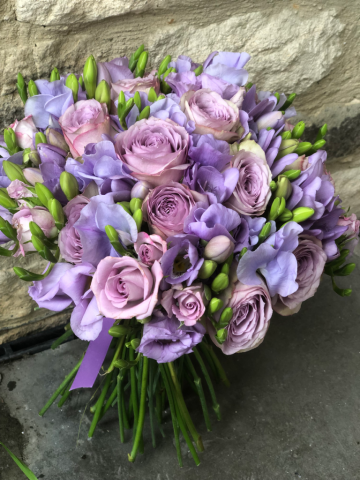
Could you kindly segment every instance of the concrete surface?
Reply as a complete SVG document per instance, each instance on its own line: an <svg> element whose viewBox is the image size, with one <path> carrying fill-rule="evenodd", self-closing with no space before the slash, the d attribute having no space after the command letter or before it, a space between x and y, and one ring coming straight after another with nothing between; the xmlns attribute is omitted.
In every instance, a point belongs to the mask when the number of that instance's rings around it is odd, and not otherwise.
<svg viewBox="0 0 360 480"><path fill-rule="evenodd" d="M42 419L36 414L80 356L84 346L79 341L71 342L54 352L49 351L0 367L0 438L32 468L39 479L52 480L173 480L198 479L219 480L356 480L360 478L360 272L358 268L351 277L343 279L340 285L354 288L351 298L340 298L332 292L329 278L325 277L316 297L306 302L298 315L288 318L275 317L264 343L256 350L240 355L221 358L231 381L231 388L216 388L224 419L219 424L212 415L213 432L205 432L197 401L191 394L188 399L189 408L203 436L205 451L201 456L202 463L197 469L184 447L184 469L178 468L169 420L165 426L166 438L158 437L158 448L152 450L147 419L145 434L145 454L138 457L134 465L126 460L131 447L130 441L122 446L118 440L118 428L115 410L101 422L93 439L89 442L86 437L90 421L87 413L83 416L84 407L91 394L87 391L78 393L60 410L54 405ZM0 480L19 480L23 478L4 454L0 452ZM360 248L354 258L360 265Z"/></svg>

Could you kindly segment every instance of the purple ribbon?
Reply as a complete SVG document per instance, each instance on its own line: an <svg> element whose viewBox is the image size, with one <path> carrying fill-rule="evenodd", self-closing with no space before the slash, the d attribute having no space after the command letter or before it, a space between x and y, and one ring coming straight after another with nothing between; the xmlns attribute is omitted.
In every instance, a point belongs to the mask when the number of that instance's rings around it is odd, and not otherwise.
<svg viewBox="0 0 360 480"><path fill-rule="evenodd" d="M113 326L114 320L107 318L103 318L103 327L98 337L93 341L91 341L88 347L84 358L75 378L70 390L73 390L79 388L91 388L95 381L102 365L113 337L107 331Z"/></svg>

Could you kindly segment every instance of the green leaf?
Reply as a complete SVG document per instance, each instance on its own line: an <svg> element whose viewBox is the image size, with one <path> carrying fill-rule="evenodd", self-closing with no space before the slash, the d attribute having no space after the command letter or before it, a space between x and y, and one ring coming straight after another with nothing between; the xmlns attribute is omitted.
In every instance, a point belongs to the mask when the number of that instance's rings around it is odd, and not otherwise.
<svg viewBox="0 0 360 480"><path fill-rule="evenodd" d="M6 256L8 257L13 256L13 255L16 250L15 249L13 250L8 250L2 247L0 247L0 255L2 256Z"/></svg>
<svg viewBox="0 0 360 480"><path fill-rule="evenodd" d="M31 470L18 459L1 441L0 445L3 446L12 459L29 480L38 480L38 479Z"/></svg>

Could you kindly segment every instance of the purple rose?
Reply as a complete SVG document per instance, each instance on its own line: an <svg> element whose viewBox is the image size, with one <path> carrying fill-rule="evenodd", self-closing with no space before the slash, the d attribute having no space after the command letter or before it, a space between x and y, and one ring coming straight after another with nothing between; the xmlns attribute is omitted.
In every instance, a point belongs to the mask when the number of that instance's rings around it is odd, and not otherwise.
<svg viewBox="0 0 360 480"><path fill-rule="evenodd" d="M148 266L152 266L157 259L159 261L163 255L167 250L167 245L165 241L158 235L154 234L150 235L144 232L139 232L137 240L134 244L134 248L141 262Z"/></svg>
<svg viewBox="0 0 360 480"><path fill-rule="evenodd" d="M89 203L89 199L82 195L78 195L71 200L63 209L68 220L64 228L60 231L58 243L62 257L68 262L77 264L81 263L82 259L83 249L80 236L74 225L80 217L82 209Z"/></svg>
<svg viewBox="0 0 360 480"><path fill-rule="evenodd" d="M194 132L200 134L213 134L215 138L231 142L240 139L239 130L240 126L239 115L239 110L237 106L228 100L223 99L219 94L208 89L202 89L197 91L190 91L185 93L181 98L181 107L188 119L195 123L195 128Z"/></svg>
<svg viewBox="0 0 360 480"><path fill-rule="evenodd" d="M204 262L204 258L199 258L198 246L199 238L194 235L177 235L168 239L168 245L170 248L164 254L161 260L162 269L164 273L165 281L170 284L178 284L186 281L189 287L197 277L198 272Z"/></svg>
<svg viewBox="0 0 360 480"><path fill-rule="evenodd" d="M173 285L171 289L164 291L162 295L161 304L166 311L169 317L175 315L178 320L188 326L195 325L197 321L201 319L205 312L204 297L204 291L202 283L198 284L194 284L189 287L184 287L180 284Z"/></svg>
<svg viewBox="0 0 360 480"><path fill-rule="evenodd" d="M239 179L233 193L225 205L244 215L251 215L260 216L264 213L271 196L270 183L272 178L271 173L266 161L265 155L262 149L256 145L254 141L250 140L243 142L240 146L241 150L233 158L230 163L230 166L239 170Z"/></svg>
<svg viewBox="0 0 360 480"><path fill-rule="evenodd" d="M151 232L161 236L163 239L184 232L184 221L189 214L191 210L196 204L188 187L176 182L170 182L170 183L154 188L149 194L145 200L142 207L145 221L148 222Z"/></svg>
<svg viewBox="0 0 360 480"><path fill-rule="evenodd" d="M91 288L97 300L99 311L106 317L117 319L130 319L134 317L140 320L144 320L151 315L158 301L158 296L159 286L163 276L162 270L158 261L155 261L151 268L131 257L125 256L120 258L106 257L100 262L98 266L91 284Z"/></svg>
<svg viewBox="0 0 360 480"><path fill-rule="evenodd" d="M263 281L258 276L258 285L251 286L243 284L239 281L229 288L220 298L227 296L227 302L224 302L224 308L228 307L233 309L233 314L227 327L227 338L223 344L220 346L215 337L215 329L209 321L208 324L211 337L215 345L219 347L226 355L252 350L261 344L269 327L271 318L273 312L269 293Z"/></svg>
<svg viewBox="0 0 360 480"><path fill-rule="evenodd" d="M205 329L199 322L191 327L184 325L180 326L179 321L174 317L170 318L166 317L153 318L149 323L144 325L143 335L137 351L141 353L147 357L155 360L159 363L165 363L174 361L181 356L193 352L192 348L202 341L203 336L205 333Z"/></svg>
<svg viewBox="0 0 360 480"><path fill-rule="evenodd" d="M119 157L127 167L132 176L140 180L147 182L154 187L168 183L172 181L179 181L182 177L186 168L188 146L189 142L189 136L185 129L174 122L170 120L163 120L152 117L137 122L126 131L119 134L116 139L115 145L115 149Z"/></svg>
<svg viewBox="0 0 360 480"><path fill-rule="evenodd" d="M275 311L285 316L297 313L300 309L302 302L313 296L318 288L325 265L327 257L322 247L321 241L313 237L306 235L299 236L299 242L298 246L293 252L297 262L297 274L296 281L298 284L298 290L286 297L279 295L275 297L275 301L273 307Z"/></svg>

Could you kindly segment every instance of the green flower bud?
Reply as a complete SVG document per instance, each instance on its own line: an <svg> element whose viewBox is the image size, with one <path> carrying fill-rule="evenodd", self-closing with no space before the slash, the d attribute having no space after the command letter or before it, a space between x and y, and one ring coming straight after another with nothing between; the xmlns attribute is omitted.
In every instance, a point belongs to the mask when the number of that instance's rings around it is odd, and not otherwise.
<svg viewBox="0 0 360 480"><path fill-rule="evenodd" d="M205 284L204 287L204 291L205 299L210 302L212 297L212 295L211 290L209 286Z"/></svg>
<svg viewBox="0 0 360 480"><path fill-rule="evenodd" d="M35 183L35 191L39 199L46 208L48 206L48 202L50 199L54 199L54 196L50 190L42 184L40 183Z"/></svg>
<svg viewBox="0 0 360 480"><path fill-rule="evenodd" d="M292 135L291 131L284 131L286 132L282 132L281 137L284 141L285 140L291 139Z"/></svg>
<svg viewBox="0 0 360 480"><path fill-rule="evenodd" d="M60 230L64 227L65 223L65 218L64 214L63 209L60 203L57 199L49 199L48 202L48 209L50 213L53 217L55 221L56 227Z"/></svg>
<svg viewBox="0 0 360 480"><path fill-rule="evenodd" d="M241 250L240 254L240 258L241 258L245 255L248 250L247 247L245 247Z"/></svg>
<svg viewBox="0 0 360 480"><path fill-rule="evenodd" d="M17 141L15 133L13 129L9 128L4 130L4 140L5 142L10 155L12 155L20 151L21 150L17 143Z"/></svg>
<svg viewBox="0 0 360 480"><path fill-rule="evenodd" d="M2 190L0 190L0 205L5 208L9 210L11 209L15 209L18 207L17 202L10 198L9 195Z"/></svg>
<svg viewBox="0 0 360 480"><path fill-rule="evenodd" d="M317 141L316 141L313 146L313 149L316 151L322 148L323 148L326 143L326 141L322 139L321 139Z"/></svg>
<svg viewBox="0 0 360 480"><path fill-rule="evenodd" d="M50 77L50 82L54 82L55 81L60 80L60 75L58 69L55 67L52 71Z"/></svg>
<svg viewBox="0 0 360 480"><path fill-rule="evenodd" d="M161 94L158 96L158 100L161 100L166 98L167 97L163 94Z"/></svg>
<svg viewBox="0 0 360 480"><path fill-rule="evenodd" d="M141 227L143 220L143 214L141 209L139 209L135 211L133 215L133 219L135 220L135 222L139 233L141 231Z"/></svg>
<svg viewBox="0 0 360 480"><path fill-rule="evenodd" d="M217 263L215 261L209 260L205 260L200 269L198 273L198 278L202 279L206 279L210 277L215 271L217 267Z"/></svg>
<svg viewBox="0 0 360 480"><path fill-rule="evenodd" d="M82 90L84 90L84 81L82 76L80 76L78 80L80 87L81 85Z"/></svg>
<svg viewBox="0 0 360 480"><path fill-rule="evenodd" d="M324 124L319 130L317 136L315 140L315 143L320 140L326 135L328 128L327 124Z"/></svg>
<svg viewBox="0 0 360 480"><path fill-rule="evenodd" d="M117 338L124 336L130 333L131 333L132 329L129 327L122 325L118 325L111 327L108 331L109 335L110 335Z"/></svg>
<svg viewBox="0 0 360 480"><path fill-rule="evenodd" d="M23 164L28 166L30 166L26 164L28 164L30 160L29 155L31 151L31 149L29 148L27 148L23 150Z"/></svg>
<svg viewBox="0 0 360 480"><path fill-rule="evenodd" d="M31 234L37 237L42 240L43 239L47 238L42 230L35 222L31 221L29 224L29 227Z"/></svg>
<svg viewBox="0 0 360 480"><path fill-rule="evenodd" d="M280 100L280 96L278 92L274 92L276 93L273 93L273 97L274 95L277 100L277 104L278 104Z"/></svg>
<svg viewBox="0 0 360 480"><path fill-rule="evenodd" d="M37 150L32 150L34 151L30 151L29 155L28 153L28 158L32 163L33 165L37 167L39 166L41 162L39 154L38 155Z"/></svg>
<svg viewBox="0 0 360 480"><path fill-rule="evenodd" d="M118 115L120 123L120 124L124 130L127 130L126 118L127 116L130 112L134 105L134 98L130 98L126 103L125 101L125 97L124 92L121 91L119 94L118 105Z"/></svg>
<svg viewBox="0 0 360 480"><path fill-rule="evenodd" d="M66 79L65 85L72 90L74 102L77 102L78 97L79 83L75 75L74 74L70 74Z"/></svg>
<svg viewBox="0 0 360 480"><path fill-rule="evenodd" d="M300 176L301 172L301 170L296 170L290 169L292 170L285 171L281 173L281 175L287 177L290 181L294 181L295 180Z"/></svg>
<svg viewBox="0 0 360 480"><path fill-rule="evenodd" d="M284 210L286 205L285 204L285 199L282 197L276 197L273 202L270 209L270 213L268 219L269 220L273 220L275 221L278 217Z"/></svg>
<svg viewBox="0 0 360 480"><path fill-rule="evenodd" d="M263 243L270 234L271 228L271 224L272 223L268 222L266 223L265 223L261 230L258 239L259 237L259 243Z"/></svg>
<svg viewBox="0 0 360 480"><path fill-rule="evenodd" d="M213 297L210 301L208 308L210 314L213 314L220 310L223 306L224 302L220 299L215 297Z"/></svg>
<svg viewBox="0 0 360 480"><path fill-rule="evenodd" d="M30 80L28 84L28 89L30 98L31 97L37 95L38 95L38 90L36 85L34 81L32 80Z"/></svg>
<svg viewBox="0 0 360 480"><path fill-rule="evenodd" d="M141 99L140 95L138 91L136 91L133 98L134 98L134 102L137 107L140 113L141 109Z"/></svg>
<svg viewBox="0 0 360 480"><path fill-rule="evenodd" d="M245 86L245 89L248 91L253 85L253 83L252 82L248 82Z"/></svg>
<svg viewBox="0 0 360 480"><path fill-rule="evenodd" d="M151 102L156 102L158 99L157 95L154 88L152 86L149 90L148 96L148 100Z"/></svg>
<svg viewBox="0 0 360 480"><path fill-rule="evenodd" d="M293 94L290 94L285 102L281 107L282 111L284 111L291 106L291 105L295 99L296 95L296 93L291 93Z"/></svg>
<svg viewBox="0 0 360 480"><path fill-rule="evenodd" d="M49 127L45 132L46 136L47 143L62 149L67 152L70 150L68 145L65 140L63 135L59 132L54 129Z"/></svg>
<svg viewBox="0 0 360 480"><path fill-rule="evenodd" d="M169 55L167 55L163 60L160 65L158 69L158 77L159 77L163 74L164 74L167 69L168 69L168 65L171 61L171 56Z"/></svg>
<svg viewBox="0 0 360 480"><path fill-rule="evenodd" d="M10 180L11 181L17 180L21 181L26 184L28 183L25 178L23 174L22 170L19 165L15 164L10 161L6 160L4 160L2 164L3 170L4 168L5 173Z"/></svg>
<svg viewBox="0 0 360 480"><path fill-rule="evenodd" d="M173 68L169 68L163 75L163 77L160 83L161 92L165 94L167 94L171 93L172 90L165 80L168 75L173 72L175 72L175 69Z"/></svg>
<svg viewBox="0 0 360 480"><path fill-rule="evenodd" d="M293 216L292 212L286 208L285 209L282 214L278 217L278 220L281 222L287 222L292 220Z"/></svg>
<svg viewBox="0 0 360 480"><path fill-rule="evenodd" d="M274 180L270 182L270 189L273 193L275 191L277 187L277 184Z"/></svg>
<svg viewBox="0 0 360 480"><path fill-rule="evenodd" d="M122 202L118 202L119 206L120 204L124 210L130 215L132 215L132 213L130 209L130 202L126 202L124 201Z"/></svg>
<svg viewBox="0 0 360 480"><path fill-rule="evenodd" d="M130 341L131 348L133 348L135 350L139 347L140 343L141 342L139 338L135 338Z"/></svg>
<svg viewBox="0 0 360 480"><path fill-rule="evenodd" d="M286 201L290 196L292 192L292 188L291 183L287 177L283 175L279 175L277 183L277 188L275 192L274 193L275 197L284 197Z"/></svg>
<svg viewBox="0 0 360 480"><path fill-rule="evenodd" d="M6 220L1 217L0 218L0 231L7 237L12 240L17 241L17 232L15 228L13 228L11 224Z"/></svg>
<svg viewBox="0 0 360 480"><path fill-rule="evenodd" d="M223 273L219 273L212 282L211 287L214 292L219 292L227 288L229 284L229 278L227 274Z"/></svg>
<svg viewBox="0 0 360 480"><path fill-rule="evenodd" d="M203 65L199 65L194 71L195 75L198 76L202 73L203 73Z"/></svg>
<svg viewBox="0 0 360 480"><path fill-rule="evenodd" d="M141 199L139 198L132 198L129 204L131 212L134 213L138 210L141 209L142 203L143 203Z"/></svg>
<svg viewBox="0 0 360 480"><path fill-rule="evenodd" d="M137 121L144 119L145 119L149 118L150 114L150 106L146 106L140 113L137 118Z"/></svg>
<svg viewBox="0 0 360 480"><path fill-rule="evenodd" d="M76 179L73 175L68 172L65 171L61 173L60 178L60 186L66 197L69 201L73 198L78 195L79 191L78 183Z"/></svg>
<svg viewBox="0 0 360 480"><path fill-rule="evenodd" d="M218 327L221 329L227 326L229 323L233 315L233 309L229 307L226 307L221 314L219 324L218 322Z"/></svg>
<svg viewBox="0 0 360 480"><path fill-rule="evenodd" d="M295 152L296 153L300 156L304 154L309 150L312 148L312 144L309 142L300 142Z"/></svg>
<svg viewBox="0 0 360 480"><path fill-rule="evenodd" d="M314 209L306 207L299 207L295 209L294 209L292 213L293 213L293 218L292 220L298 223L302 222L310 218L314 213Z"/></svg>
<svg viewBox="0 0 360 480"><path fill-rule="evenodd" d="M296 124L291 133L292 133L292 138L294 139L298 139L303 135L305 128L305 122L301 121L300 122Z"/></svg>
<svg viewBox="0 0 360 480"><path fill-rule="evenodd" d="M217 341L220 345L224 343L226 340L228 333L228 332L226 328L221 328L223 329L218 330L215 336L215 337Z"/></svg>
<svg viewBox="0 0 360 480"><path fill-rule="evenodd" d="M33 235L32 234L31 241L35 248L38 252L44 259L53 263L57 263L57 259L52 253L50 249L44 244L42 240L40 240L37 236Z"/></svg>
<svg viewBox="0 0 360 480"><path fill-rule="evenodd" d="M200 238L200 243L203 247L207 247L206 246L209 242L207 240L201 239Z"/></svg>
<svg viewBox="0 0 360 480"><path fill-rule="evenodd" d="M221 268L221 273L225 273L227 276L229 273L229 269L230 271L229 265L228 263L224 263Z"/></svg>
<svg viewBox="0 0 360 480"><path fill-rule="evenodd" d="M355 269L356 265L355 263L349 263L340 268L333 271L333 274L336 276L346 276L350 275L353 271Z"/></svg>
<svg viewBox="0 0 360 480"><path fill-rule="evenodd" d="M105 81L107 80L102 80L96 88L95 93L95 99L100 103L105 103L107 106L109 112L110 109L110 103L111 99L110 90L109 84Z"/></svg>
<svg viewBox="0 0 360 480"><path fill-rule="evenodd" d="M132 72L135 70L137 63L138 60L141 54L144 50L144 44L142 44L131 56L129 60L129 68Z"/></svg>
<svg viewBox="0 0 360 480"><path fill-rule="evenodd" d="M108 226L105 226L105 232L109 239L111 244L114 248L119 254L124 255L126 252L126 250L120 242L119 240L119 236L115 228L110 225L106 225Z"/></svg>
<svg viewBox="0 0 360 480"><path fill-rule="evenodd" d="M16 84L19 95L23 103L25 104L28 97L26 89L26 85L23 76L20 74L22 73L18 73L17 78L17 82Z"/></svg>
<svg viewBox="0 0 360 480"><path fill-rule="evenodd" d="M279 159L286 155L290 153L293 153L298 147L299 141L291 138L292 139L283 139L279 148L279 152L277 158L278 159Z"/></svg>
<svg viewBox="0 0 360 480"><path fill-rule="evenodd" d="M83 74L83 78L86 91L88 100L89 99L95 98L95 94L97 82L97 65L94 57L91 54L87 59L85 63Z"/></svg>
<svg viewBox="0 0 360 480"><path fill-rule="evenodd" d="M35 135L35 142L36 148L39 144L43 143L47 144L46 137L43 132L37 132Z"/></svg>
<svg viewBox="0 0 360 480"><path fill-rule="evenodd" d="M148 53L147 51L143 51L140 55L135 69L134 76L135 78L139 77L143 77L145 72L146 66L148 59Z"/></svg>

